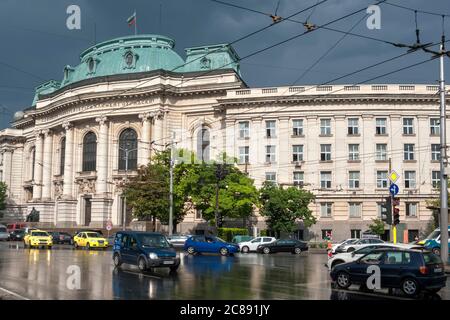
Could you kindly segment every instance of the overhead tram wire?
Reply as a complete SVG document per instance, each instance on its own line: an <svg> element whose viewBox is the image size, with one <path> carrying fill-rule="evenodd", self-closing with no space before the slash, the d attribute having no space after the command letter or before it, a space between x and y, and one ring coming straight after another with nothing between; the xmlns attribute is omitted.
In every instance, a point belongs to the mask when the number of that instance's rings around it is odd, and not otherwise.
<svg viewBox="0 0 450 320"><path fill-rule="evenodd" d="M390 6L399 8L410 11L415 12L436 16L443 16L450 17L450 14L446 13L440 13L423 10L418 9L409 7L402 5L397 4L386 1L385 0L385 4Z"/></svg>

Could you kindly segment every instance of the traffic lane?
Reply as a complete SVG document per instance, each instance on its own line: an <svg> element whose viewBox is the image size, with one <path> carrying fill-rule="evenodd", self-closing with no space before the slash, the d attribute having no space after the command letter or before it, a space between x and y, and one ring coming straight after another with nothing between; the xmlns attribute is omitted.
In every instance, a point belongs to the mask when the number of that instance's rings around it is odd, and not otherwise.
<svg viewBox="0 0 450 320"><path fill-rule="evenodd" d="M0 247L0 287L10 290L26 298L41 299L345 299L382 299L403 298L397 296L391 297L381 293L366 293L355 290L332 290L328 271L323 265L326 261L326 255L318 254L304 254L300 255L282 254L267 255L255 254L238 254L234 257L225 257L208 255L188 256L182 255L181 265L177 274L172 276L165 268L142 274L133 266L124 265L116 270L112 264L110 251L72 250L70 246L55 246L53 250L39 249L24 249L18 244L1 245ZM68 269L72 266L79 267L81 276L81 286L79 290L71 290L67 284L69 276ZM443 299L449 299L450 282L440 295Z"/></svg>

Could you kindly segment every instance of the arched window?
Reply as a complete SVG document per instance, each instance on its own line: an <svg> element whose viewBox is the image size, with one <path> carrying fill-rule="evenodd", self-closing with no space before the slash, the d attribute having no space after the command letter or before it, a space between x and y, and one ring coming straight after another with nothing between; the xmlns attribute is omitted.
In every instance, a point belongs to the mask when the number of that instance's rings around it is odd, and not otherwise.
<svg viewBox="0 0 450 320"><path fill-rule="evenodd" d="M208 128L204 127L203 127L198 131L197 136L197 158L203 162L208 162L210 159L210 136Z"/></svg>
<svg viewBox="0 0 450 320"><path fill-rule="evenodd" d="M136 131L130 128L126 128L128 129L123 130L119 137L119 170L135 170L137 167L137 136Z"/></svg>
<svg viewBox="0 0 450 320"><path fill-rule="evenodd" d="M83 143L83 154L82 171L86 172L87 171L95 171L96 169L96 161L97 147L96 136L93 132L89 132L84 136Z"/></svg>
<svg viewBox="0 0 450 320"><path fill-rule="evenodd" d="M60 172L59 170L60 175L62 175L64 174L65 158L66 140L66 139L64 136L61 140L60 151Z"/></svg>

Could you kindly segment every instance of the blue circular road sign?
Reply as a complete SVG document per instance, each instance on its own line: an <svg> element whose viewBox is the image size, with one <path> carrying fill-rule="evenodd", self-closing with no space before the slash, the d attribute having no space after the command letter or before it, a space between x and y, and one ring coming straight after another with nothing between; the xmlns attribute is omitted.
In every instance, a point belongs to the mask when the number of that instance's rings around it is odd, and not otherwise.
<svg viewBox="0 0 450 320"><path fill-rule="evenodd" d="M389 189L390 193L394 196L398 194L399 190L399 187L395 184L391 184Z"/></svg>

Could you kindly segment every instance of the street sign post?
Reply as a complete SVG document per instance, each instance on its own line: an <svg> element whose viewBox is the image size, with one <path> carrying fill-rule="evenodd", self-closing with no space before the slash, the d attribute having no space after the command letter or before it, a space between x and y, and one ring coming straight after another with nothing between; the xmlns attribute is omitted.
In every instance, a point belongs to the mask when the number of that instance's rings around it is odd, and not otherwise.
<svg viewBox="0 0 450 320"><path fill-rule="evenodd" d="M111 220L108 220L106 226L106 228L108 232L108 236L109 238L109 233L112 229L112 227L113 225Z"/></svg>

